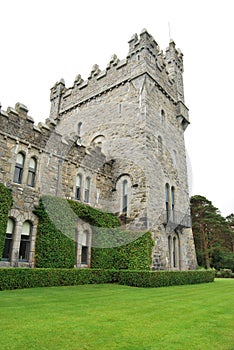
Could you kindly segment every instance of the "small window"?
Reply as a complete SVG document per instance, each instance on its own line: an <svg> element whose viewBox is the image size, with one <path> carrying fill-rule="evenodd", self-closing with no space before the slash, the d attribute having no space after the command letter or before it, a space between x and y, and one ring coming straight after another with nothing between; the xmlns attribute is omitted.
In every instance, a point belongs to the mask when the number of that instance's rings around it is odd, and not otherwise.
<svg viewBox="0 0 234 350"><path fill-rule="evenodd" d="M23 153L18 153L16 159L15 169L14 174L14 182L17 183L21 184L22 182L23 173L24 163L25 157Z"/></svg>
<svg viewBox="0 0 234 350"><path fill-rule="evenodd" d="M2 257L2 260L10 261L11 257L12 247L13 238L15 223L13 219L9 218L7 223L7 227L4 246Z"/></svg>
<svg viewBox="0 0 234 350"><path fill-rule="evenodd" d="M81 134L82 122L79 122L77 128L77 132L78 136L81 136Z"/></svg>
<svg viewBox="0 0 234 350"><path fill-rule="evenodd" d="M81 264L88 264L88 246L82 246L81 257Z"/></svg>
<svg viewBox="0 0 234 350"><path fill-rule="evenodd" d="M175 189L172 185L171 190L171 200L172 212L173 222L175 218L175 210L174 212L175 206Z"/></svg>
<svg viewBox="0 0 234 350"><path fill-rule="evenodd" d="M21 236L20 246L19 253L19 260L23 261L27 261L29 260L30 244L31 233L32 229L32 225L29 221L25 221L23 224Z"/></svg>
<svg viewBox="0 0 234 350"><path fill-rule="evenodd" d="M75 195L77 200L80 200L81 198L81 184L82 178L80 174L78 174L76 178L76 193Z"/></svg>
<svg viewBox="0 0 234 350"><path fill-rule="evenodd" d="M127 213L127 208L128 198L127 194L128 184L127 180L124 180L123 183L123 195L122 199L123 197L122 204L122 211L123 213Z"/></svg>
<svg viewBox="0 0 234 350"><path fill-rule="evenodd" d="M168 236L168 249L169 263L170 268L171 266L171 236Z"/></svg>
<svg viewBox="0 0 234 350"><path fill-rule="evenodd" d="M177 267L177 241L175 236L173 239L173 266L174 268Z"/></svg>
<svg viewBox="0 0 234 350"><path fill-rule="evenodd" d="M163 153L163 144L162 137L160 136L158 136L158 152L161 156Z"/></svg>
<svg viewBox="0 0 234 350"><path fill-rule="evenodd" d="M35 158L33 156L30 160L28 174L27 185L33 187L35 186L35 182L36 172L37 162Z"/></svg>
<svg viewBox="0 0 234 350"><path fill-rule="evenodd" d="M177 154L176 150L173 150L172 158L174 167L176 167L177 163Z"/></svg>
<svg viewBox="0 0 234 350"><path fill-rule="evenodd" d="M168 223L170 214L169 209L169 185L170 184L166 183L165 188L165 197L166 213L166 220Z"/></svg>
<svg viewBox="0 0 234 350"><path fill-rule="evenodd" d="M164 127L165 123L165 113L163 109L161 111L161 123Z"/></svg>
<svg viewBox="0 0 234 350"><path fill-rule="evenodd" d="M85 183L85 190L84 201L88 203L90 199L90 179L91 178L87 177Z"/></svg>

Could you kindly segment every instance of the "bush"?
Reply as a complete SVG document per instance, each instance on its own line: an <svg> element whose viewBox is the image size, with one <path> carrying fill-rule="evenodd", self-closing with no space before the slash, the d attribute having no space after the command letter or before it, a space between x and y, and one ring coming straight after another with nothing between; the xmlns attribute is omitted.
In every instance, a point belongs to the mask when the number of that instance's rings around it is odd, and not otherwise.
<svg viewBox="0 0 234 350"><path fill-rule="evenodd" d="M214 270L210 270L202 271L198 270L188 271L132 271L119 271L119 284L138 287L157 287L179 285L212 282L214 281L214 274L215 276Z"/></svg>
<svg viewBox="0 0 234 350"><path fill-rule="evenodd" d="M234 276L234 272L233 274L231 269L221 269L220 271L216 271L215 276L215 277L220 278L233 278Z"/></svg>

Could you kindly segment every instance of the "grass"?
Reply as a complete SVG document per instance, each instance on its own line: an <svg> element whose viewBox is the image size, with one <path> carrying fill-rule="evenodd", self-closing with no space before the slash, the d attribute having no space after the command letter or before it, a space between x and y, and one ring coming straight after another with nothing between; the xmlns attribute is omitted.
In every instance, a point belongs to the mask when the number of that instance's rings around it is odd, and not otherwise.
<svg viewBox="0 0 234 350"><path fill-rule="evenodd" d="M86 285L70 287L62 287L40 288L0 292L0 315L1 319L0 344L1 350L21 349L26 350L38 349L101 350L112 350L116 349L127 350L137 349L142 350L184 350L214 350L234 350L234 279L216 279L214 283L186 286L167 287L151 289L136 288L117 285Z"/></svg>

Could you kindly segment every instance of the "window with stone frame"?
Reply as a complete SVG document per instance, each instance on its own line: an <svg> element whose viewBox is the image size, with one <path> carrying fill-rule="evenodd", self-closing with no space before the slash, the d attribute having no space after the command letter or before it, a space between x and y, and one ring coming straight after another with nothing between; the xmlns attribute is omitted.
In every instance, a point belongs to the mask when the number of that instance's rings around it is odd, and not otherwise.
<svg viewBox="0 0 234 350"><path fill-rule="evenodd" d="M30 245L32 229L32 223L28 221L26 221L23 223L22 230L20 243L19 254L19 260L24 261L29 261Z"/></svg>
<svg viewBox="0 0 234 350"><path fill-rule="evenodd" d="M122 186L122 212L125 214L127 214L128 206L128 184L127 180L124 180Z"/></svg>
<svg viewBox="0 0 234 350"><path fill-rule="evenodd" d="M11 259L12 247L14 235L15 222L14 221L12 218L8 218L6 233L4 245L2 256L2 260L10 261Z"/></svg>
<svg viewBox="0 0 234 350"><path fill-rule="evenodd" d="M159 134L158 139L158 151L159 155L163 155L163 141L161 136Z"/></svg>
<svg viewBox="0 0 234 350"><path fill-rule="evenodd" d="M170 194L169 193L169 189L170 187L168 183L166 183L165 188L165 201L166 217L166 222L168 222L170 217L169 199Z"/></svg>
<svg viewBox="0 0 234 350"><path fill-rule="evenodd" d="M31 157L33 158L30 158L28 174L27 183L28 186L33 187L35 186L36 170L37 166L37 162L35 157Z"/></svg>
<svg viewBox="0 0 234 350"><path fill-rule="evenodd" d="M162 108L160 116L161 118L161 122L162 126L165 126L165 112Z"/></svg>
<svg viewBox="0 0 234 350"><path fill-rule="evenodd" d="M90 177L86 177L85 182L85 188L84 197L84 201L87 203L89 203L90 199L90 185L91 181Z"/></svg>
<svg viewBox="0 0 234 350"><path fill-rule="evenodd" d="M81 189L82 179L82 175L80 174L79 173L76 177L76 184L75 199L77 200L81 200Z"/></svg>
<svg viewBox="0 0 234 350"><path fill-rule="evenodd" d="M177 266L177 253L178 255L177 246L177 238L175 237L173 237L173 249L172 253L173 257L172 255L173 263L173 267L176 268Z"/></svg>
<svg viewBox="0 0 234 350"><path fill-rule="evenodd" d="M171 188L171 203L172 217L174 223L175 220L175 189L173 185Z"/></svg>
<svg viewBox="0 0 234 350"><path fill-rule="evenodd" d="M16 183L21 184L22 182L24 166L25 158L24 154L21 152L17 154L15 168L14 173L14 177L13 181Z"/></svg>

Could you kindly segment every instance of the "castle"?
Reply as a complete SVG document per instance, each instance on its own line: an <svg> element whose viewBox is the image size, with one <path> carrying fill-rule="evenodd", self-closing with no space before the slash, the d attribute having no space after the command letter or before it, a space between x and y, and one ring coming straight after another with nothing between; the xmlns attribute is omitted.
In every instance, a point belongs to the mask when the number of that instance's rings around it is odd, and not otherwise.
<svg viewBox="0 0 234 350"><path fill-rule="evenodd" d="M129 53L123 61L113 54L105 70L101 71L98 65L94 65L87 80L84 81L80 75L76 76L73 86L67 88L63 78L52 87L50 96L51 104L50 116L44 123L40 123L36 126L25 105L17 103L14 108L8 107L7 111L0 110L0 141L1 163L0 182L12 189L14 203L9 213L4 249L0 266L11 266L34 267L35 259L35 247L38 219L33 210L38 204L39 198L44 194L72 199L115 214L131 229L142 231L151 230L155 244L152 257L152 269L171 269L184 270L196 268L196 257L191 226L184 132L189 123L188 109L184 103L183 74L183 55L172 40L164 53L150 34L144 29L139 35L135 34L129 41ZM82 239L79 243L76 267L89 267L91 258L92 230L88 227L83 227Z"/></svg>

